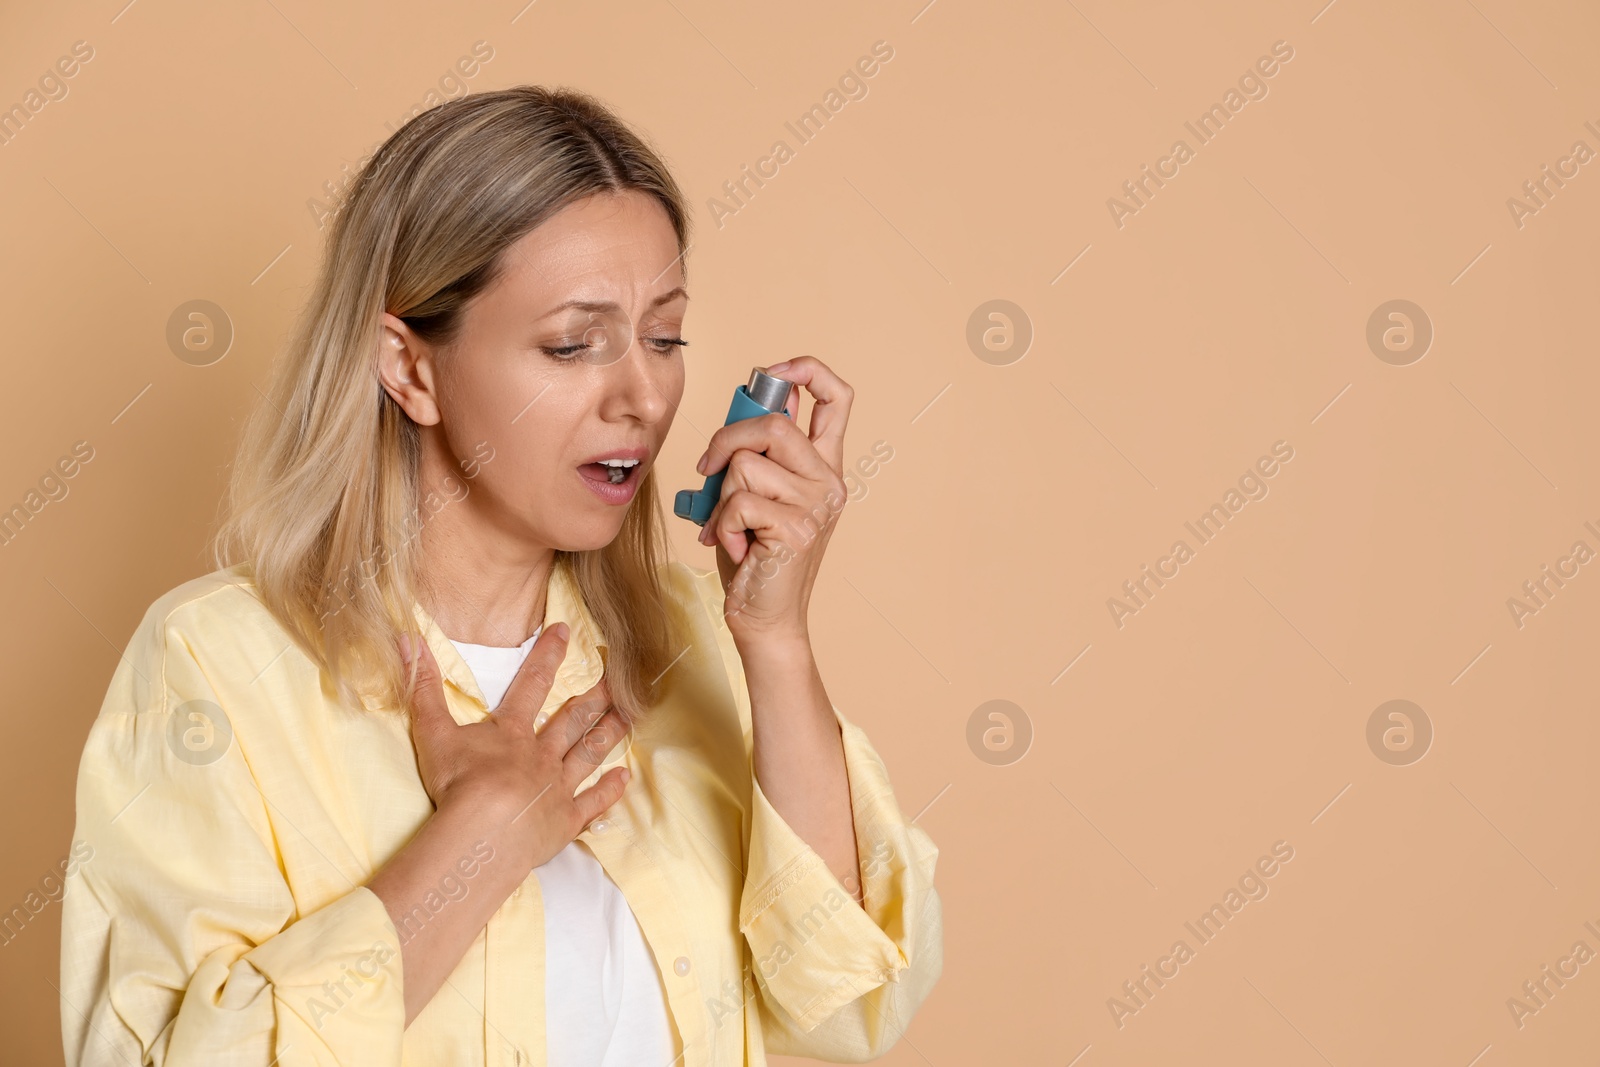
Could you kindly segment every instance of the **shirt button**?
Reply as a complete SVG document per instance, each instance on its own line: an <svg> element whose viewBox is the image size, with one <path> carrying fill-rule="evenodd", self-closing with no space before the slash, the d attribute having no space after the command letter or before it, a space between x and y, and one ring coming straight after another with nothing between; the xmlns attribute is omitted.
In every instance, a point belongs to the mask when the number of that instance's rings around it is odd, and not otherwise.
<svg viewBox="0 0 1600 1067"><path fill-rule="evenodd" d="M674 963L674 970L677 975L682 976L686 976L690 970L690 962L688 958L684 956L679 956Z"/></svg>
<svg viewBox="0 0 1600 1067"><path fill-rule="evenodd" d="M590 828L594 834L602 834L606 832L610 825L608 821L604 819L600 819L591 824Z"/></svg>

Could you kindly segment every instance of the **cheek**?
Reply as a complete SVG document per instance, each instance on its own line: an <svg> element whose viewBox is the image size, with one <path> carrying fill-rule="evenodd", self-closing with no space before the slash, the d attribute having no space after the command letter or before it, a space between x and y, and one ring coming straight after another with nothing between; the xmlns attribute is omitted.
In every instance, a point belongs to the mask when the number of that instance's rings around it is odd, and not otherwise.
<svg viewBox="0 0 1600 1067"><path fill-rule="evenodd" d="M560 397L572 387L560 368L539 352L517 352L496 338L477 344L472 350L458 354L456 362L441 382L441 407L444 420L478 432L480 438L504 438L526 429L527 424L541 411L561 406Z"/></svg>
<svg viewBox="0 0 1600 1067"><path fill-rule="evenodd" d="M493 464L502 481L495 483L521 486L550 485L574 472L566 469L579 447L575 442L588 409L585 392L557 379L540 385L532 393L539 398L529 406L526 399L509 416L501 420L495 434L505 444L503 449L497 444L497 457Z"/></svg>
<svg viewBox="0 0 1600 1067"><path fill-rule="evenodd" d="M469 463L491 453L491 461L480 464L482 473L475 481L483 482L496 468L529 470L560 436L559 426L570 424L573 399L557 374L538 373L537 365L499 364L491 372L449 382L443 393L441 405L442 429L454 456Z"/></svg>
<svg viewBox="0 0 1600 1067"><path fill-rule="evenodd" d="M525 417L514 425L510 422L528 399L517 400L524 388L513 380L498 384L474 374L470 379L446 378L439 391L440 427L453 453L463 459L473 456L476 448L486 452L490 447L498 454L503 446L510 444L510 432L527 421ZM536 389L528 398L538 393Z"/></svg>
<svg viewBox="0 0 1600 1067"><path fill-rule="evenodd" d="M668 402L667 409L663 415L659 427L659 432L664 436L671 424L684 395L686 384L685 366L681 358L673 361L661 371L656 380L657 387L662 395Z"/></svg>
<svg viewBox="0 0 1600 1067"><path fill-rule="evenodd" d="M547 422L535 421L534 416L543 405L541 400L513 426L508 427L501 433L507 447L500 450L492 467L496 478L495 485L505 487L540 485L549 485L561 472L556 469L564 453L561 443Z"/></svg>

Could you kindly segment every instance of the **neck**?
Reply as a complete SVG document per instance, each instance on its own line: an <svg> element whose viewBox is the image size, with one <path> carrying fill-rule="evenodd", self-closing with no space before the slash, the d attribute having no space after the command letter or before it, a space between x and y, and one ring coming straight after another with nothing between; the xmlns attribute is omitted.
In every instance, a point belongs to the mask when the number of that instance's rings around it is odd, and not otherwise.
<svg viewBox="0 0 1600 1067"><path fill-rule="evenodd" d="M543 624L550 576L555 558L554 549L519 541L472 506L483 498L471 494L449 502L424 522L419 539L420 600L447 638L468 643L502 647L518 647Z"/></svg>

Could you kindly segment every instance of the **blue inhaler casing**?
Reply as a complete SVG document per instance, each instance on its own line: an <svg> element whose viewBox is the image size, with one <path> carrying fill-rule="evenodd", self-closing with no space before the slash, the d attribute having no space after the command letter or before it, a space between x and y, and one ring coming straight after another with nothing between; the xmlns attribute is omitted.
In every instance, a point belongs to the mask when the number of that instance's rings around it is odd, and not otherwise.
<svg viewBox="0 0 1600 1067"><path fill-rule="evenodd" d="M736 387L724 425L784 410L793 383L781 378L766 374L760 367L752 368L749 383ZM688 489L678 490L674 502L674 513L703 527L720 498L726 466L708 476L702 489L697 491Z"/></svg>

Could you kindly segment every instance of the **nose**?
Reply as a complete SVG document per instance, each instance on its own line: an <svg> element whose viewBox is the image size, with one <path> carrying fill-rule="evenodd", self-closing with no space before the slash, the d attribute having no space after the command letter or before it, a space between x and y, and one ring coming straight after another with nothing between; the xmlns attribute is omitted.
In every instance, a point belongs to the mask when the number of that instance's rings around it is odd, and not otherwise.
<svg viewBox="0 0 1600 1067"><path fill-rule="evenodd" d="M667 361L648 351L643 340L635 335L623 357L607 367L607 387L603 415L608 421L631 417L649 425L656 423L669 412L671 404L663 388Z"/></svg>

